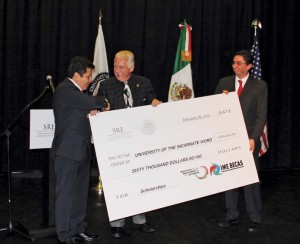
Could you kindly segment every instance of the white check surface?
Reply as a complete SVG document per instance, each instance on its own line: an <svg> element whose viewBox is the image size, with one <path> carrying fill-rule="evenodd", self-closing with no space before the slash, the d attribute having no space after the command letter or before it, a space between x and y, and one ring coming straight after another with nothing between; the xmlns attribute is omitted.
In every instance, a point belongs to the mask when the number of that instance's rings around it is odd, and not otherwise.
<svg viewBox="0 0 300 244"><path fill-rule="evenodd" d="M249 184L259 182L252 154L249 150L249 142L239 102L236 93L230 93L197 98L176 102L164 103L155 108L148 106L104 112L90 118L91 125L98 163L102 180L107 208L110 221L130 216L195 199Z"/></svg>

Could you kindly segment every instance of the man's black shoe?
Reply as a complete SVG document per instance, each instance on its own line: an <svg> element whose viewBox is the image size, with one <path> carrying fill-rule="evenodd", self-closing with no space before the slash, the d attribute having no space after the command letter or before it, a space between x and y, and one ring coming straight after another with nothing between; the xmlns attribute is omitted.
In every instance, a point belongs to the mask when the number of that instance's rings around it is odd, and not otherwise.
<svg viewBox="0 0 300 244"><path fill-rule="evenodd" d="M155 232L155 228L149 224L147 223L143 223L145 224L134 224L134 228L140 230L142 232L148 233L152 233Z"/></svg>
<svg viewBox="0 0 300 244"><path fill-rule="evenodd" d="M75 243L78 241L79 242L92 242L97 240L101 238L100 237L96 235L90 235L86 233L79 233L81 234L77 234L73 235L72 241Z"/></svg>
<svg viewBox="0 0 300 244"><path fill-rule="evenodd" d="M250 232L255 232L259 230L259 223L252 221L250 221L250 226L248 230Z"/></svg>
<svg viewBox="0 0 300 244"><path fill-rule="evenodd" d="M115 238L119 238L131 235L122 227L111 227L111 236Z"/></svg>
<svg viewBox="0 0 300 244"><path fill-rule="evenodd" d="M237 219L232 219L226 218L225 221L220 222L219 221L218 226L223 227L229 227L235 225L239 223L239 220Z"/></svg>

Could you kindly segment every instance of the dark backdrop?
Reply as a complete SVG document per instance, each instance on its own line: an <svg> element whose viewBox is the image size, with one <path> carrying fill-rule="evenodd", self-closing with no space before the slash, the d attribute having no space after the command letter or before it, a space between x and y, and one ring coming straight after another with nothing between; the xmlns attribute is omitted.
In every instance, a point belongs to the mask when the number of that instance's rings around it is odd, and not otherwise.
<svg viewBox="0 0 300 244"><path fill-rule="evenodd" d="M160 99L166 102L179 34L178 24L185 18L192 27L193 58L192 63L194 89L196 97L209 95L213 93L218 81L221 76L232 74L230 61L232 53L239 49L251 49L253 37L252 20L256 18L261 20L263 28L259 33L259 40L262 60L263 78L269 84L269 137L270 149L262 158L262 167L269 169L300 166L299 143L300 132L298 108L300 102L299 83L296 73L299 67L299 38L295 36L299 28L296 21L299 11L298 0L274 0L270 1L256 0L86 0L0 0L0 78L1 86L0 125L2 133L26 105L39 95L46 85L46 75L52 75L56 86L65 76L68 64L71 58L78 54L92 59L97 30L99 8L103 15L102 22L109 64L112 72L113 57L116 52L122 49L132 50L136 55L136 73L149 77L152 81ZM11 129L10 146L13 170L29 171L41 168L43 164L48 162L48 150L29 150L29 111L26 111ZM0 171L6 171L7 150L5 137L1 137L0 147L1 153ZM33 108L51 108L52 96L49 91Z"/></svg>

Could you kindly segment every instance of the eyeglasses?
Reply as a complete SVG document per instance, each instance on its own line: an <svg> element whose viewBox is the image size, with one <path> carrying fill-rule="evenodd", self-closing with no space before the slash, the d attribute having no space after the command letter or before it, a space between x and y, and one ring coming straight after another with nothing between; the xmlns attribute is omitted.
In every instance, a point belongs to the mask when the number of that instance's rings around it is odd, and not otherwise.
<svg viewBox="0 0 300 244"><path fill-rule="evenodd" d="M232 65L236 64L237 65L239 66L243 64L247 64L248 63L237 61L238 62L232 61Z"/></svg>

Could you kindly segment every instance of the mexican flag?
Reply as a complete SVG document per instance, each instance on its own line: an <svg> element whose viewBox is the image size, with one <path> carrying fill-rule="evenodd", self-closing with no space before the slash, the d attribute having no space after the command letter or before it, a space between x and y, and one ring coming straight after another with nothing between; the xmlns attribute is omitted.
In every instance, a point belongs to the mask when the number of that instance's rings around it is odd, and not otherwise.
<svg viewBox="0 0 300 244"><path fill-rule="evenodd" d="M191 37L191 30L192 30L191 26L186 23L186 20L183 21L185 22L179 25L180 31L180 36L178 44L177 49L174 67L169 90L168 101L176 101L180 100L193 98L194 94L192 81L192 77L191 62L192 58Z"/></svg>

